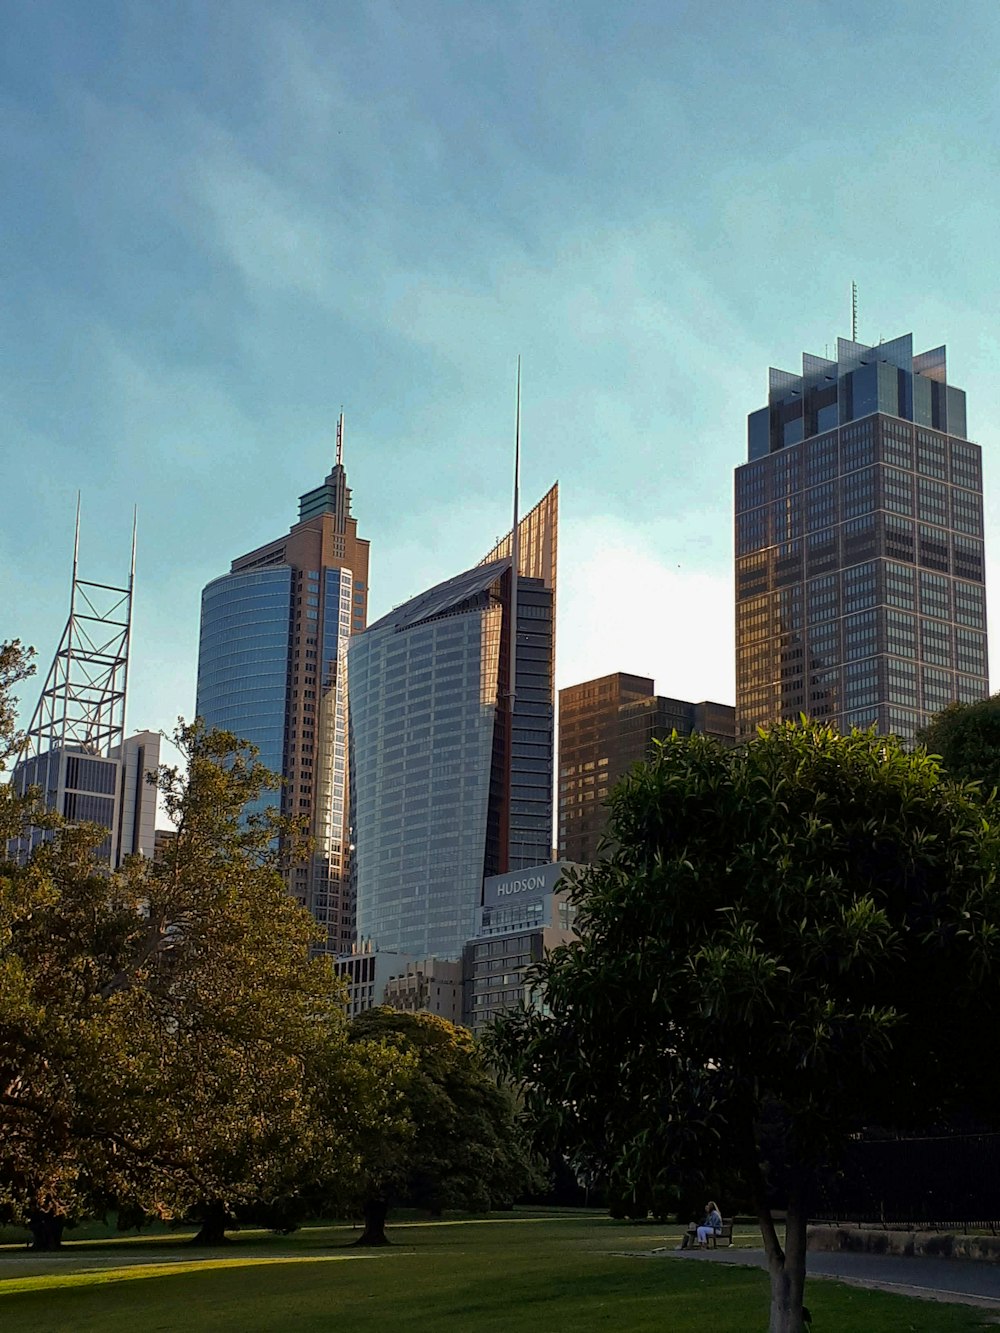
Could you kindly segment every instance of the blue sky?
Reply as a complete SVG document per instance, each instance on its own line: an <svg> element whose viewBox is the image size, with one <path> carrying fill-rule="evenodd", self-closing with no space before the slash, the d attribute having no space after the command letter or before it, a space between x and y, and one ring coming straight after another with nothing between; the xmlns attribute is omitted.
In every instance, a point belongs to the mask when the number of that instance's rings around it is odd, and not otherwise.
<svg viewBox="0 0 1000 1333"><path fill-rule="evenodd" d="M1000 5L972 0L953 10L929 3L440 3L66 3L0 4L0 402L4 431L0 504L0 635L34 643L44 672L66 617L75 491L83 490L82 574L113 581L127 570L131 504L139 504L139 554L129 727L166 727L193 710L200 588L240 553L288 528L300 496L328 472L339 406L347 415L346 461L361 531L372 539L372 615L476 560L508 524L515 355L524 356L524 499L530 502L558 477L561 486L559 684L622 668L654 675L661 693L732 701L731 469L745 458L745 413L764 403L768 365L791 368L849 332L851 278L860 284L860 337L872 342L912 330L920 348L948 342L951 378L968 391L970 435L985 446L989 534L1000 508L997 216Z"/></svg>

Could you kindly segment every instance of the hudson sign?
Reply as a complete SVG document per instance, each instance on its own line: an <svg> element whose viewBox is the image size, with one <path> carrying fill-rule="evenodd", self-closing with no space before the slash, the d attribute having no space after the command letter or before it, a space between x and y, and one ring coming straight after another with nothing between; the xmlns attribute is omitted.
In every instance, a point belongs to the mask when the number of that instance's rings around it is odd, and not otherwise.
<svg viewBox="0 0 1000 1333"><path fill-rule="evenodd" d="M554 891L566 868L573 863L562 861L545 864L497 876L488 877L484 882L484 905L494 905L529 896L537 897Z"/></svg>

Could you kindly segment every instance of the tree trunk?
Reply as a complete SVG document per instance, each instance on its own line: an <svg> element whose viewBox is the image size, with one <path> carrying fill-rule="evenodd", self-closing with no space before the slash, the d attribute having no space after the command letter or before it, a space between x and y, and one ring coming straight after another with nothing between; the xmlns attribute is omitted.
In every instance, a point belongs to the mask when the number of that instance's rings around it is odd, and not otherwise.
<svg viewBox="0 0 1000 1333"><path fill-rule="evenodd" d="M364 1210L364 1229L362 1234L352 1245L359 1247L370 1247L385 1246L392 1243L387 1237L385 1229L388 1210L388 1201L383 1198L365 1201Z"/></svg>
<svg viewBox="0 0 1000 1333"><path fill-rule="evenodd" d="M62 1237L65 1225L65 1218L48 1211L40 1211L30 1215L28 1226L33 1238L30 1247L33 1251L53 1252L61 1249Z"/></svg>
<svg viewBox="0 0 1000 1333"><path fill-rule="evenodd" d="M230 1243L225 1234L226 1228L229 1221L224 1204L219 1201L212 1201L205 1206L200 1230L192 1239L190 1243L195 1246L206 1247L224 1245Z"/></svg>
<svg viewBox="0 0 1000 1333"><path fill-rule="evenodd" d="M802 1196L798 1190L793 1190L789 1196L784 1250L779 1246L769 1214L767 1219L773 1239L773 1246L769 1239L763 1217L762 1221L771 1285L771 1300L769 1333L805 1333L803 1300L806 1272L806 1229L807 1215Z"/></svg>

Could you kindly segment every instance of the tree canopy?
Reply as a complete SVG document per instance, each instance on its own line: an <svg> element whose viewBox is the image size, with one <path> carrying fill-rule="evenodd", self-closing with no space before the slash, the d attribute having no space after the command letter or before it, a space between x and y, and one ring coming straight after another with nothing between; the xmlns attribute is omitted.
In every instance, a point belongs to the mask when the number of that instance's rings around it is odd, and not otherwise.
<svg viewBox="0 0 1000 1333"><path fill-rule="evenodd" d="M1000 788L1000 693L975 703L967 704L953 703L934 716L918 738L929 753L940 756L943 768L952 776L960 780L981 782L987 791Z"/></svg>
<svg viewBox="0 0 1000 1333"><path fill-rule="evenodd" d="M136 1216L199 1217L201 1243L220 1243L231 1219L252 1217L285 1226L307 1212L408 1200L429 1206L488 1206L519 1187L525 1158L509 1099L485 1069L467 1033L426 1015L375 1015L348 1026L342 988L327 958L309 958L318 928L286 891L281 867L296 854L297 828L270 808L249 813L280 780L260 765L253 746L195 723L174 734L184 762L155 775L174 833L159 861L134 857L113 873L94 856L107 830L44 816L52 835L24 866L5 860L6 837L41 815L34 801L0 785L0 1219L29 1225L38 1248L57 1248L67 1222L114 1207ZM17 752L12 691L30 665L15 643L0 648L0 766Z"/></svg>
<svg viewBox="0 0 1000 1333"><path fill-rule="evenodd" d="M385 1221L390 1204L405 1203L439 1212L445 1208L487 1211L492 1206L509 1206L517 1194L538 1182L537 1167L530 1154L511 1094L497 1082L468 1031L428 1012L406 1013L383 1006L358 1015L351 1024L352 1041L379 1042L410 1058L405 1085L406 1121L385 1123L369 1138L359 1193L367 1224L359 1244L386 1244Z"/></svg>
<svg viewBox="0 0 1000 1333"><path fill-rule="evenodd" d="M607 859L579 873L575 889L580 939L550 954L536 974L544 1007L500 1020L495 1037L496 1058L521 1081L530 1111L587 1161L606 1165L618 1189L654 1189L696 1179L713 1191L718 1180L738 1172L754 1196L772 1272L771 1333L797 1333L802 1327L806 1219L814 1173L864 1126L907 1127L934 1124L958 1104L995 1118L998 1074L982 1043L1000 1008L1000 904L997 808L976 789L945 781L935 761L868 732L842 737L828 727L780 725L733 752L703 737L665 741L650 764L637 767L612 793ZM780 1244L769 1206L778 1184L788 1211L785 1245ZM955 1016L975 1010L974 1024Z"/></svg>
<svg viewBox="0 0 1000 1333"><path fill-rule="evenodd" d="M276 781L234 736L181 727L175 737L186 759L185 771L164 767L158 778L176 832L161 862L135 857L114 875L98 869L92 856L105 831L87 826L60 828L25 867L0 867L0 927L3 931L3 984L0 993L3 1075L0 1096L0 1170L7 1213L30 1222L41 1244L57 1236L62 1221L106 1201L172 1217L192 1208L217 1216L250 1199L266 1199L290 1187L290 1173L315 1133L306 1069L334 1044L349 1059L340 993L328 963L307 958L315 926L283 889L274 815L243 817L244 806Z"/></svg>

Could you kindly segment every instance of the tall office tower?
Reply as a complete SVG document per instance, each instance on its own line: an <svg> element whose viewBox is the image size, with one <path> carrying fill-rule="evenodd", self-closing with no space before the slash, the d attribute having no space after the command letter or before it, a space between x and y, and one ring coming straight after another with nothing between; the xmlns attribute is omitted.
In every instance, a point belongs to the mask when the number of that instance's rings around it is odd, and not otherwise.
<svg viewBox="0 0 1000 1333"><path fill-rule="evenodd" d="M27 746L10 779L18 791L38 786L44 806L69 821L102 824L108 833L96 854L111 867L117 867L129 854L154 855L156 790L146 779L159 765L160 734L144 730L125 738L125 722L135 563L135 521L133 525L130 574L122 587L79 578L80 511L78 503L75 534L69 618L25 736ZM39 844L52 836L50 831L27 826L20 837L7 842L7 855L23 864Z"/></svg>
<svg viewBox="0 0 1000 1333"><path fill-rule="evenodd" d="M927 718L954 700L973 701L987 693L987 638L983 554L983 476L980 447L965 438L965 394L948 383L943 346L914 357L911 335L872 347L839 339L836 362L805 354L801 376L772 369L768 405L748 417L749 462L736 469L736 707L740 736L751 736L758 725L806 714L847 729L865 725L910 741Z"/></svg>
<svg viewBox="0 0 1000 1333"><path fill-rule="evenodd" d="M558 492L556 485L520 523L516 579L509 536L483 562L401 605L352 640L349 651L352 787L358 934L381 948L425 958L457 959L476 930L485 877L551 860L554 705L555 586Z"/></svg>
<svg viewBox="0 0 1000 1333"><path fill-rule="evenodd" d="M735 714L732 706L709 702L695 703L654 695L654 680L624 673L616 673L559 691L559 854L570 861L588 863L595 861L607 824L608 812L605 802L613 785L637 763L650 758L654 741L665 739L675 731L684 736L699 731L731 746L735 739Z"/></svg>
<svg viewBox="0 0 1000 1333"><path fill-rule="evenodd" d="M232 561L231 572L209 583L203 591L196 709L208 726L229 730L259 747L261 761L285 779L282 795L271 794L259 804L281 804L284 813L304 819L313 840L313 854L289 871L289 889L326 931L325 951L335 954L349 948L355 936L349 869L346 648L350 635L364 629L367 615L369 542L358 537L343 461L343 414L338 422L336 463L323 484L299 498L299 520L286 535Z"/></svg>
<svg viewBox="0 0 1000 1333"><path fill-rule="evenodd" d="M751 736L758 725L807 714L846 729L872 726L910 741L930 716L951 702L983 698L988 691L981 449L966 438L965 393L947 383L945 347L914 356L910 334L874 347L839 339L837 361L804 355L801 376L771 369L768 406L748 416L749 461L736 469L736 665L739 735Z"/></svg>

